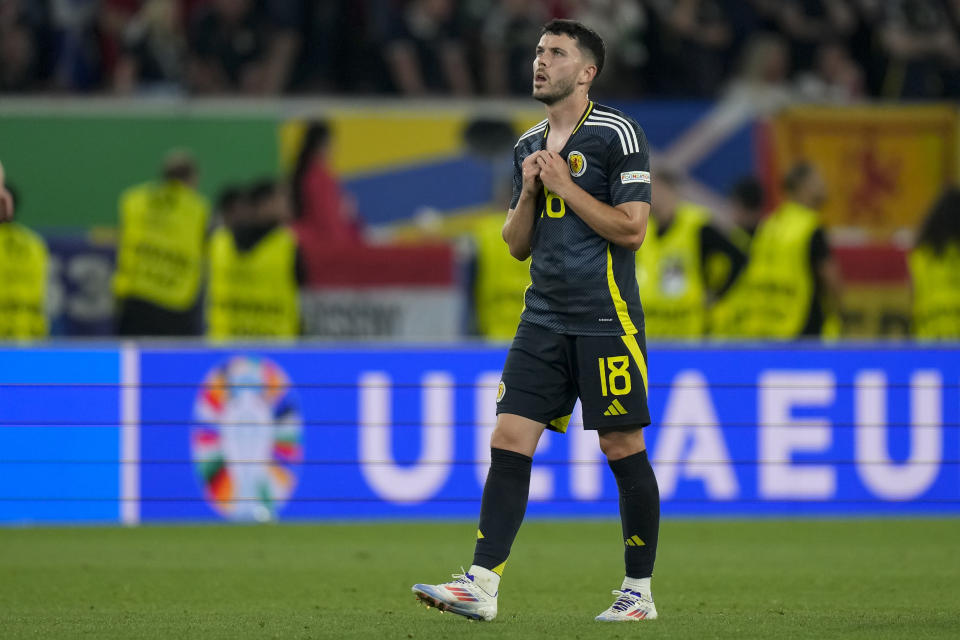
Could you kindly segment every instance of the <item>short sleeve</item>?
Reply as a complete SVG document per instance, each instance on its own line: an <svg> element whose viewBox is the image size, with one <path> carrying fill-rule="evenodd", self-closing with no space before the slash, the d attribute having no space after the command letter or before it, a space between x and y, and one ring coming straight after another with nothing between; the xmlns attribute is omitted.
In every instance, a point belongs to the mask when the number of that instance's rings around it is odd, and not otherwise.
<svg viewBox="0 0 960 640"><path fill-rule="evenodd" d="M517 205L522 189L522 184L523 180L522 173L522 163L520 159L520 149L519 146L514 149L513 174L513 187L511 200L509 209L514 209Z"/></svg>
<svg viewBox="0 0 960 640"><path fill-rule="evenodd" d="M615 206L627 202L639 201L651 203L651 181L648 144L644 132L639 126L632 123L630 129L613 139L608 148L608 173L610 205Z"/></svg>

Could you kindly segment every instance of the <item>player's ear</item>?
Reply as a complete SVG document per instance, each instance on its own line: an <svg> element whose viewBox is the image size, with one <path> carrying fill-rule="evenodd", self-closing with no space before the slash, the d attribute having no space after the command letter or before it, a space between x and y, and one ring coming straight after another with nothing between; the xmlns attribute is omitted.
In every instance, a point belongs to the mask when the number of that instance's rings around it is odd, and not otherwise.
<svg viewBox="0 0 960 640"><path fill-rule="evenodd" d="M581 78L580 80L581 84L591 85L596 76L598 71L596 64L587 64L581 72Z"/></svg>

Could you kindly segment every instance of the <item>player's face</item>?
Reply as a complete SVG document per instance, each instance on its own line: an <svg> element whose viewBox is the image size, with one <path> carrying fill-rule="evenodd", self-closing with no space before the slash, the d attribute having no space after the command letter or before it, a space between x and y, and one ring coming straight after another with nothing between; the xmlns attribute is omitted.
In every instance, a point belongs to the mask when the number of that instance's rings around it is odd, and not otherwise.
<svg viewBox="0 0 960 640"><path fill-rule="evenodd" d="M542 36L536 48L536 56L533 63L533 97L547 105L552 105L564 99L573 93L582 77L588 64L573 38L564 34L548 34Z"/></svg>

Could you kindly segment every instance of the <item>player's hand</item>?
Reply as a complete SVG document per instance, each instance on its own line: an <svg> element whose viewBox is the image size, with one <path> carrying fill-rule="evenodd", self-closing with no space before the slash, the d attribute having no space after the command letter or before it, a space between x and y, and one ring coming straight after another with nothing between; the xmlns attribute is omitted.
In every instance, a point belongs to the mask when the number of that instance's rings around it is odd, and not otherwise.
<svg viewBox="0 0 960 640"><path fill-rule="evenodd" d="M537 162L537 158L545 151L537 151L525 158L522 164L522 172L523 184L522 189L525 194L529 196L538 196L542 188L542 183L540 177L540 166Z"/></svg>
<svg viewBox="0 0 960 640"><path fill-rule="evenodd" d="M11 194L4 188L0 187L0 223L7 222L13 219L14 205Z"/></svg>
<svg viewBox="0 0 960 640"><path fill-rule="evenodd" d="M560 154L550 151L544 151L537 157L537 162L540 167L540 179L549 190L561 197L565 197L567 190L573 183L568 165Z"/></svg>

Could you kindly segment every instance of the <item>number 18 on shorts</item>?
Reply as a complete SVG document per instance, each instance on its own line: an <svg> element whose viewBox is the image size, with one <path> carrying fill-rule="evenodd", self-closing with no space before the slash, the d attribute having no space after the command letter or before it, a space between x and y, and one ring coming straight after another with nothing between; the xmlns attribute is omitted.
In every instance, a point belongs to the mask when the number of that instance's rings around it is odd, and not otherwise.
<svg viewBox="0 0 960 640"><path fill-rule="evenodd" d="M625 336L579 336L558 334L530 323L522 322L507 357L498 396L497 413L515 414L547 424L553 430L564 432L577 397L581 399L585 429L632 428L650 424L647 396L647 374L645 341L642 333Z"/></svg>

